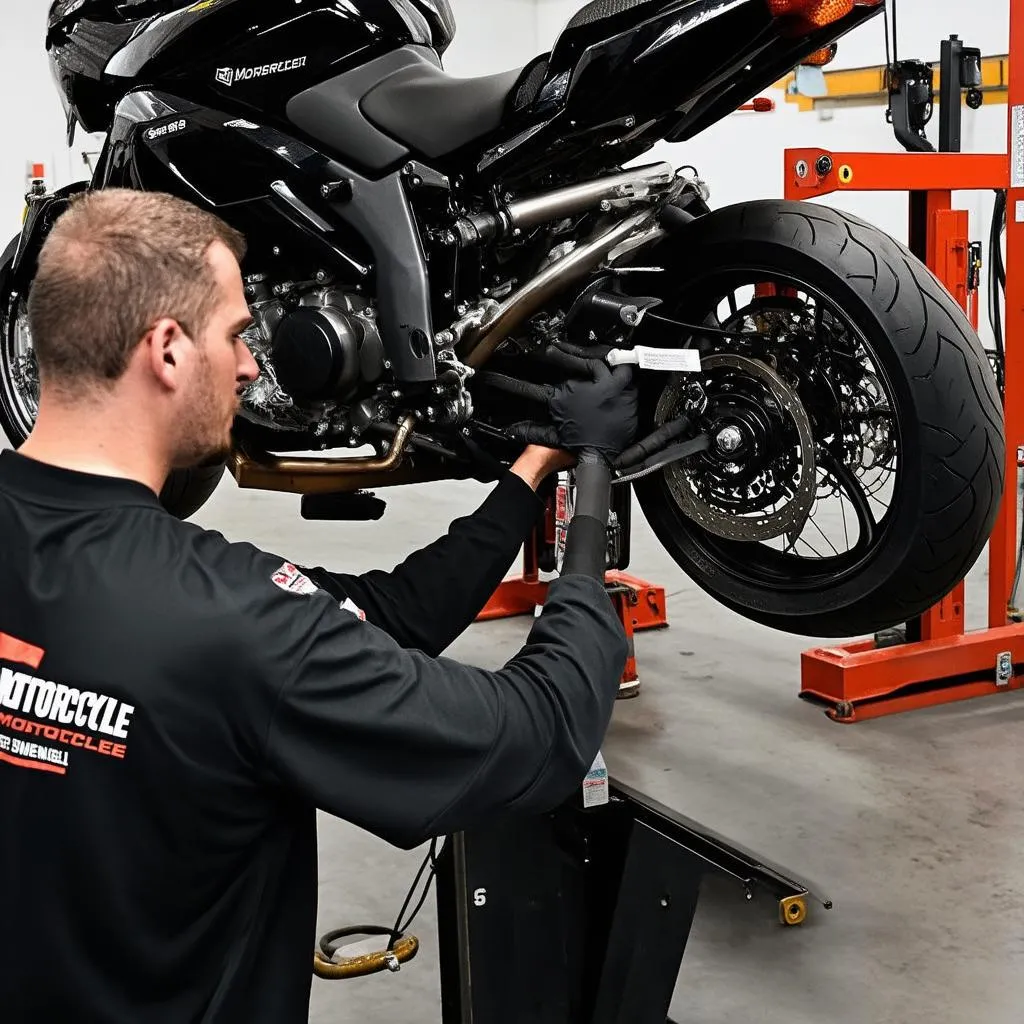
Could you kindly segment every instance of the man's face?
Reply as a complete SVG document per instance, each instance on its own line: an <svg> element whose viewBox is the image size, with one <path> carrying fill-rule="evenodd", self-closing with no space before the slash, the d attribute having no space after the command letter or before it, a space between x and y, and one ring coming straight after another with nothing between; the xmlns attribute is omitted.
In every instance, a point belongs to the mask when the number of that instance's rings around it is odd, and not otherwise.
<svg viewBox="0 0 1024 1024"><path fill-rule="evenodd" d="M196 339L196 357L190 383L183 395L183 430L174 468L186 468L225 460L230 451L232 426L240 407L240 391L259 376L259 369L248 347L239 335L251 322L239 265L231 251L219 241L212 245L207 255L218 289L217 303L201 337Z"/></svg>

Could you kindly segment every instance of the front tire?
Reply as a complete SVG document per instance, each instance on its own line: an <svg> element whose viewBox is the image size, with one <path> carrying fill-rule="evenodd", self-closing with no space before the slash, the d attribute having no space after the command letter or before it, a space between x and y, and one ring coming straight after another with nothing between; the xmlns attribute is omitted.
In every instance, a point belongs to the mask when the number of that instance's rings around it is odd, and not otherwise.
<svg viewBox="0 0 1024 1024"><path fill-rule="evenodd" d="M899 470L891 489L891 501L875 532L867 525L870 550L801 561L792 552L769 551L764 543L745 543L705 529L680 507L679 490L666 470L636 483L637 498L656 536L683 570L709 594L744 617L786 632L829 638L870 634L916 617L951 591L976 562L992 530L1004 487L1005 441L1001 403L987 357L965 314L933 274L902 245L863 221L820 205L770 200L726 208L689 225L658 257L666 279L664 316L696 325L720 324L708 306L726 282L745 272L749 281L780 282L777 295L813 295L847 321L872 357L874 378L887 389ZM827 390L838 410L849 404L849 394L819 371L817 380L792 381L814 422L822 464L844 445L820 440L827 431L813 406L815 388ZM641 382L647 426L653 426L666 394L665 375L647 374Z"/></svg>

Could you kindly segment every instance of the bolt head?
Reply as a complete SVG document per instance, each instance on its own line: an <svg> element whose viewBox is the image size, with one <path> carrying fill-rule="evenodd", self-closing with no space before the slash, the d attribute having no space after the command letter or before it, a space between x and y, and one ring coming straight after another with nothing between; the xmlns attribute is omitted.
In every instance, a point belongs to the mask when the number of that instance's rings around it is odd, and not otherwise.
<svg viewBox="0 0 1024 1024"><path fill-rule="evenodd" d="M827 155L823 155L818 160L816 164L816 169L819 175L824 176L828 175L832 170L834 165L831 157Z"/></svg>
<svg viewBox="0 0 1024 1024"><path fill-rule="evenodd" d="M807 162L804 160L799 160L796 164L795 169L797 177L801 179L806 178L809 172L809 168Z"/></svg>
<svg viewBox="0 0 1024 1024"><path fill-rule="evenodd" d="M731 454L737 451L742 445L743 441L743 437L742 433L738 427L730 425L722 429L715 438L716 445L719 451L724 454Z"/></svg>

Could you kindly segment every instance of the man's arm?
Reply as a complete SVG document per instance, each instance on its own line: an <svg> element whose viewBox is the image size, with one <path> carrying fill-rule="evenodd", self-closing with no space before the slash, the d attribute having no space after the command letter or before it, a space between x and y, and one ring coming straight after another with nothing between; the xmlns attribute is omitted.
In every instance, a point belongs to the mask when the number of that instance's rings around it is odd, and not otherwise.
<svg viewBox="0 0 1024 1024"><path fill-rule="evenodd" d="M474 514L454 522L445 536L409 557L392 572L375 571L358 576L330 572L323 568L303 569L310 578L339 601L350 599L366 613L368 621L385 631L401 645L436 657L470 626L503 579L543 509L535 491L547 476L571 463L564 453L531 445Z"/></svg>
<svg viewBox="0 0 1024 1024"><path fill-rule="evenodd" d="M396 845L410 848L432 837L476 826L508 813L539 813L557 806L578 786L596 757L611 716L626 655L625 635L600 581L578 574L557 579L524 647L501 671L489 671L403 649L389 635L343 610L325 594L288 595L267 584L246 599L251 636L244 671L256 673L271 712L264 747L266 780Z"/></svg>

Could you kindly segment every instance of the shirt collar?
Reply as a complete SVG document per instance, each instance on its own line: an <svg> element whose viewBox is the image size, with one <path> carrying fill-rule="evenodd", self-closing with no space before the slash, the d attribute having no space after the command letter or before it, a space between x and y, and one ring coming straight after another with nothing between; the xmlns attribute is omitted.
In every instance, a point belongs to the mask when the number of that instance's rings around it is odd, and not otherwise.
<svg viewBox="0 0 1024 1024"><path fill-rule="evenodd" d="M2 450L0 454L0 491L27 499L33 499L45 504L79 508L106 508L122 506L136 506L161 507L158 496L146 485L131 479L98 475L62 468L27 457L11 450Z"/></svg>

